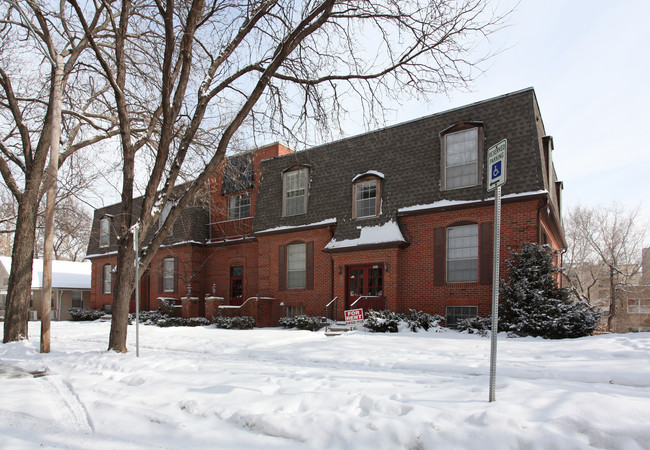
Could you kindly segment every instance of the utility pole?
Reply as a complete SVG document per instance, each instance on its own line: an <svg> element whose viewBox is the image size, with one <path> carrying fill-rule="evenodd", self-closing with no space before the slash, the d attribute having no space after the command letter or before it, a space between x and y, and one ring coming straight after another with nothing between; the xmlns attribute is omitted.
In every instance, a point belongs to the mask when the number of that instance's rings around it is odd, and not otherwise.
<svg viewBox="0 0 650 450"><path fill-rule="evenodd" d="M50 353L50 339L52 284L52 270L55 206L55 202L58 172L58 165L61 124L62 85L63 69L63 57L57 53L56 60L53 64L54 68L53 93L50 158L46 181L48 185L46 204L45 235L43 262L42 296L41 315L41 328L40 353Z"/></svg>

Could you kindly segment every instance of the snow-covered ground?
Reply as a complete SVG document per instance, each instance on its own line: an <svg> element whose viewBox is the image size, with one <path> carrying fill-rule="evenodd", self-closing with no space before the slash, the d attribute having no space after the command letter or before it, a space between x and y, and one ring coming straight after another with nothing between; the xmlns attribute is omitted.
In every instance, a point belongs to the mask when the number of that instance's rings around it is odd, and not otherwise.
<svg viewBox="0 0 650 450"><path fill-rule="evenodd" d="M212 328L163 328L140 326L140 358L135 357L135 326L129 327L129 354L106 352L109 323L52 322L52 353L39 355L39 323L31 322L30 341L0 345L0 448L88 448L367 449L587 449L650 449L650 333L602 336L560 341L499 338L496 402L488 403L490 340L454 332L375 334L358 331L330 339L321 333L282 329L224 330ZM33 377L15 367L29 372L46 370L46 376Z"/></svg>

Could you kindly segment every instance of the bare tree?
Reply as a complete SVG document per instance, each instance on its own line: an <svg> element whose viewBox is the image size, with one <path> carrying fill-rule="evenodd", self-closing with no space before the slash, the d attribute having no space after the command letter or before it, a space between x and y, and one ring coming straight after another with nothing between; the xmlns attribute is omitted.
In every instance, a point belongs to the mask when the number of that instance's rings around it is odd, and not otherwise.
<svg viewBox="0 0 650 450"><path fill-rule="evenodd" d="M616 290L631 283L638 276L641 265L642 251L648 227L639 217L639 208L629 210L616 203L609 207L600 207L586 208L578 206L571 210L565 222L566 235L569 246L567 253L568 270L567 275L575 294L586 301L593 300L593 291L600 281L606 280L609 308L607 326L610 331L617 311Z"/></svg>
<svg viewBox="0 0 650 450"><path fill-rule="evenodd" d="M193 0L179 3L172 0L125 0L109 3L110 33L94 37L90 21L86 19L88 5L80 6L77 0L67 0L73 5L104 76L111 85L119 123L123 168L121 215L116 226L118 237L117 271L109 349L125 353L129 300L134 288L135 279L132 225L138 225L142 238L157 225L161 205L167 204L182 171L192 164L199 168L193 181L187 184L161 228L156 231L141 260L142 269L147 267L179 214L215 170L233 143L266 133L282 134L297 142L309 141L314 135L336 129L347 108L359 108L366 122L380 121L386 100L447 91L456 87L466 87L475 66L483 57L473 52L474 45L501 26L503 19L488 8L488 0L453 2L446 0L301 0ZM142 206L135 218L132 213L136 164L141 160L149 161ZM133 132L137 126L147 133Z"/></svg>
<svg viewBox="0 0 650 450"><path fill-rule="evenodd" d="M63 74L63 113L59 167L75 152L91 146L116 134L114 121L107 115L106 92L103 78L98 78L99 84L89 72L80 69L84 66L83 52L89 47L85 36L99 33L105 25L98 20L103 17L103 6L94 14L85 30L79 33L79 25L70 19L65 2L40 4L34 0L27 0L21 4L25 10L18 10L16 4L9 2L0 2L0 133L0 174L15 203L15 211L11 269L7 291L6 312L3 341L8 342L28 337L27 321L31 286L36 224L39 206L44 193L54 180L46 175L46 164L49 152L53 119L54 69L50 62L61 55L64 61Z"/></svg>

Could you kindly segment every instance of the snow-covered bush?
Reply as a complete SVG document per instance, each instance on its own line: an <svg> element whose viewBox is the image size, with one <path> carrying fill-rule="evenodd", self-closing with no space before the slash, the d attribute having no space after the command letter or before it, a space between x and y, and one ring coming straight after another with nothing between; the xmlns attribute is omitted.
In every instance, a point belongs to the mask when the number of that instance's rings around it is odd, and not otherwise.
<svg viewBox="0 0 650 450"><path fill-rule="evenodd" d="M201 326L205 326L210 325L210 321L207 319L203 317L194 317L187 319L186 325L192 327Z"/></svg>
<svg viewBox="0 0 650 450"><path fill-rule="evenodd" d="M68 310L70 314L73 321L93 321L98 319L105 315L105 311L97 309L73 308Z"/></svg>
<svg viewBox="0 0 650 450"><path fill-rule="evenodd" d="M295 317L281 317L279 320L279 325L283 327L284 328L295 328L296 326Z"/></svg>
<svg viewBox="0 0 650 450"><path fill-rule="evenodd" d="M325 324L324 318L318 316L299 315L295 317L295 327L301 330L316 331L322 328Z"/></svg>
<svg viewBox="0 0 650 450"><path fill-rule="evenodd" d="M399 315L393 311L385 310L380 311L368 310L366 317L365 326L369 329L376 332L389 332L393 333L398 331L398 327L401 319Z"/></svg>
<svg viewBox="0 0 650 450"><path fill-rule="evenodd" d="M232 328L239 329L251 329L254 327L255 321L254 317L250 316L238 316L232 318Z"/></svg>
<svg viewBox="0 0 650 450"><path fill-rule="evenodd" d="M408 314L404 313L399 316L405 322L406 322L410 330L416 332L421 328L427 331L432 328L438 327L440 322L444 320L442 316L435 314L431 314L410 309Z"/></svg>
<svg viewBox="0 0 650 450"><path fill-rule="evenodd" d="M156 324L160 327L172 327L187 326L188 320L181 317L172 317L166 316L156 321Z"/></svg>
<svg viewBox="0 0 650 450"><path fill-rule="evenodd" d="M141 324L148 325L157 325L158 320L169 318L158 310L154 311L139 311L139 320ZM129 314L130 322L135 321L135 313Z"/></svg>
<svg viewBox="0 0 650 450"><path fill-rule="evenodd" d="M369 310L366 315L365 327L376 332L397 332L401 329L407 329L416 332L420 329L429 330L440 326L439 323L444 320L442 316L409 309L409 313L398 313L387 310L379 311Z"/></svg>
<svg viewBox="0 0 650 450"><path fill-rule="evenodd" d="M213 318L213 322L217 328L228 329L252 329L255 323L255 319L251 316L245 316L227 317L219 315Z"/></svg>
<svg viewBox="0 0 650 450"><path fill-rule="evenodd" d="M325 318L318 316L298 315L294 317L281 317L279 320L279 324L285 328L297 328L301 330L317 331L327 324Z"/></svg>
<svg viewBox="0 0 650 450"><path fill-rule="evenodd" d="M458 320L455 327L457 331L464 332L470 334L477 334L481 336L487 336L491 329L491 317L484 317L477 316Z"/></svg>
<svg viewBox="0 0 650 450"><path fill-rule="evenodd" d="M522 336L537 336L554 339L582 337L592 334L601 314L585 302L572 303L569 289L559 287L556 278L559 270L553 263L559 252L549 247L536 244L526 244L520 252L512 251L507 263L510 277L507 283L502 280L500 291L499 330Z"/></svg>

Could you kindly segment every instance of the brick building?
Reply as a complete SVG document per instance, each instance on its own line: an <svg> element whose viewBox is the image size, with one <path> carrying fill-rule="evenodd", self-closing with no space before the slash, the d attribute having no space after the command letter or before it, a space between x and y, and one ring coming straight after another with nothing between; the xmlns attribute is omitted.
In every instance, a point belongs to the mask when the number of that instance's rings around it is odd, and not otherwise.
<svg viewBox="0 0 650 450"><path fill-rule="evenodd" d="M528 242L548 243L555 248L565 247L560 211L562 183L557 180L552 160L553 139L546 135L533 88L524 90L295 153L278 143L229 158L211 179L206 200L187 208L141 281L142 309L157 309L161 297L185 302L183 314L213 316L217 304L225 311L255 315L259 325L276 325L278 316L301 314L341 317L349 306L404 311L413 308L446 316L448 325L465 316L489 314L491 299L494 206L493 193L486 192L486 149L503 139L508 141L507 182L502 189L501 256L505 260L510 250ZM92 236L87 252L93 264L92 305L98 308L112 303L112 272L117 254L112 222L120 207L115 204L95 211Z"/></svg>

